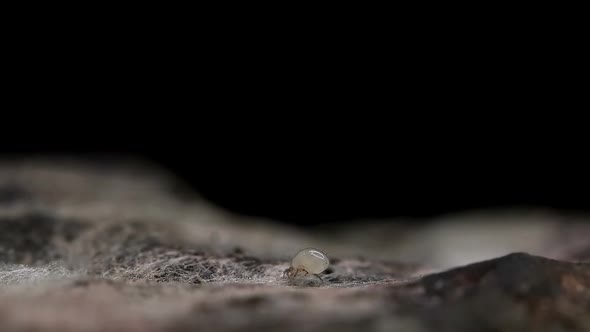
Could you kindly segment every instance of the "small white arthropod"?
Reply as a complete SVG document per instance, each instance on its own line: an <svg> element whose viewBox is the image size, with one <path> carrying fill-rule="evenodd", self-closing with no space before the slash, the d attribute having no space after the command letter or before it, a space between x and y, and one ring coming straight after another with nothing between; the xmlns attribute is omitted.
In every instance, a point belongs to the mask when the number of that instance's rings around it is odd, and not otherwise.
<svg viewBox="0 0 590 332"><path fill-rule="evenodd" d="M305 275L311 274L322 280L318 274L322 272L328 268L329 264L329 260L325 254L318 250L314 248L307 248L298 252L291 262L291 266L284 271L283 276L288 276L286 277L292 278L296 276L301 272L305 272Z"/></svg>

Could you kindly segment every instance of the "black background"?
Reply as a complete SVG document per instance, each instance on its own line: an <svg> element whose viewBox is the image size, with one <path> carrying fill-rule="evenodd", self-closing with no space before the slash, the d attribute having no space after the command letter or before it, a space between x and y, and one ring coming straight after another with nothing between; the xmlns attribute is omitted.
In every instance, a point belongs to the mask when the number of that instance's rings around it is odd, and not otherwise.
<svg viewBox="0 0 590 332"><path fill-rule="evenodd" d="M359 219L409 217L417 222L444 214L479 209L524 208L544 208L567 212L589 212L590 166L588 159L588 121L582 117L569 119L561 110L577 110L583 103L576 98L578 85L561 86L528 80L526 85L498 77L481 85L452 81L450 86L440 83L432 87L395 85L390 87L380 79L370 84L317 84L316 93L309 93L297 88L310 82L303 80L294 81L287 86L264 83L265 90L243 84L231 89L205 85L197 92L191 90L186 80L170 87L139 84L131 88L110 79L91 86L66 84L67 89L51 88L33 93L18 92L12 111L3 113L0 156L15 158L24 155L61 155L85 158L114 155L144 158L168 169L207 199L236 213L267 217L303 226L340 222L353 222Z"/></svg>
<svg viewBox="0 0 590 332"><path fill-rule="evenodd" d="M170 170L212 202L238 213L268 217L300 225L352 221L362 218L429 217L466 210L497 208L546 208L564 211L589 211L588 120L567 113L588 110L582 63L586 63L579 41L548 31L500 32L494 24L489 31L473 31L460 25L450 34L435 27L419 32L415 26L402 24L394 33L384 29L355 34L356 29L317 36L314 28L302 39L298 27L286 35L261 26L260 33L249 35L239 29L218 34L204 33L200 39L151 34L102 38L102 30L78 36L68 28L57 37L44 35L43 30L31 31L32 39L14 36L16 45L8 56L1 126L0 155L7 157L32 154L67 155L88 158L106 154L146 158Z"/></svg>
<svg viewBox="0 0 590 332"><path fill-rule="evenodd" d="M385 219L407 216L416 221L451 213L479 209L524 208L542 208L568 212L590 211L587 195L590 184L583 148L562 140L558 141L529 130L525 136L498 134L496 128L457 132L443 136L449 127L439 130L414 126L393 133L388 131L389 125L376 125L361 131L352 126L342 130L305 130L300 126L269 131L259 126L246 126L246 130L214 128L197 134L191 125L178 125L178 132L154 132L157 126L129 129L132 122L127 121L121 126L113 126L108 130L101 126L73 132L62 125L60 135L49 136L42 131L43 141L18 141L3 145L2 156L12 158L25 155L73 156L84 159L100 159L104 157L130 156L152 161L177 175L180 179L213 203L240 214L268 217L300 226L313 226L324 223L353 222L363 218Z"/></svg>

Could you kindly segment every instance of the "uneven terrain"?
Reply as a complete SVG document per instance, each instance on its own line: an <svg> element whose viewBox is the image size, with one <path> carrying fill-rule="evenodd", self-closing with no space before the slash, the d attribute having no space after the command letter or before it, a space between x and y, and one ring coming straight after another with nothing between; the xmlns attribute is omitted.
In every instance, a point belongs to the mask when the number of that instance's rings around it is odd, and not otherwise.
<svg viewBox="0 0 590 332"><path fill-rule="evenodd" d="M23 159L0 161L0 331L377 331L590 331L590 217L539 210L477 211L416 223L408 219L385 222L366 220L354 226L328 226L307 232L266 220L236 216L215 207L191 192L177 179L153 166L137 162ZM322 275L323 282L310 276L288 280L281 276L299 249L315 246L328 254L332 264Z"/></svg>

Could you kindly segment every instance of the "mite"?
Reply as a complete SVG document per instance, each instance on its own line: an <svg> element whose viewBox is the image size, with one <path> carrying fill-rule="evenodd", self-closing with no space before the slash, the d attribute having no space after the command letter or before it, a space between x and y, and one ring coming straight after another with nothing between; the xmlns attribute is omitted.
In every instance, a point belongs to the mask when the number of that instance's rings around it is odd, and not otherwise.
<svg viewBox="0 0 590 332"><path fill-rule="evenodd" d="M307 248L298 252L296 256L292 259L291 266L284 271L283 275L292 278L296 277L300 272L305 274L304 276L311 274L322 280L319 274L328 268L329 264L329 260L326 255L317 249L313 248Z"/></svg>

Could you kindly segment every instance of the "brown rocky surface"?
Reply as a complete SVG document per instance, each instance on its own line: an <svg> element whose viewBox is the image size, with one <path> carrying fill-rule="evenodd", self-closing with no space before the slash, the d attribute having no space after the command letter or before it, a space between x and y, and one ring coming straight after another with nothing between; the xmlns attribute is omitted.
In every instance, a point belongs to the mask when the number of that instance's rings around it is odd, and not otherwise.
<svg viewBox="0 0 590 332"><path fill-rule="evenodd" d="M213 207L181 187L174 178L150 166L131 162L104 164L64 160L28 160L0 161L0 331L410 331L590 331L590 227L586 216L567 216L547 211L483 211L443 217L417 226L409 222L385 223L366 221L355 227L327 227L307 233L265 220L235 216ZM323 282L313 278L283 279L282 273L298 249L311 246L323 249L331 259L331 267L322 274Z"/></svg>

